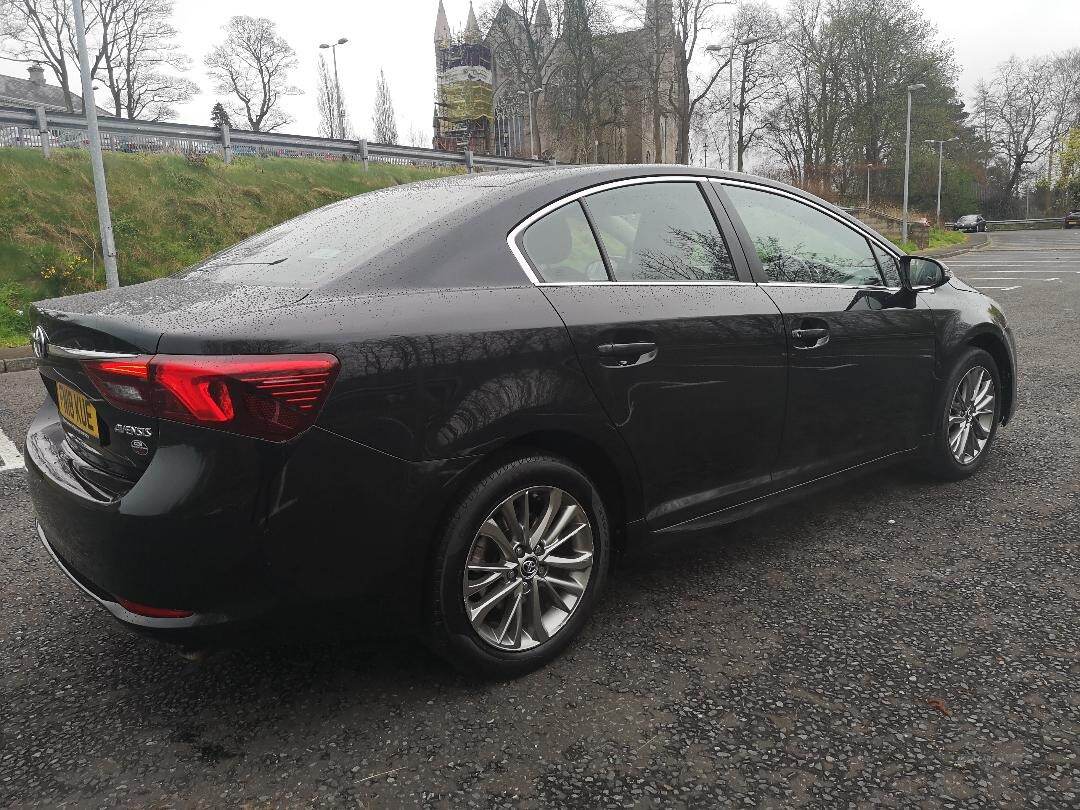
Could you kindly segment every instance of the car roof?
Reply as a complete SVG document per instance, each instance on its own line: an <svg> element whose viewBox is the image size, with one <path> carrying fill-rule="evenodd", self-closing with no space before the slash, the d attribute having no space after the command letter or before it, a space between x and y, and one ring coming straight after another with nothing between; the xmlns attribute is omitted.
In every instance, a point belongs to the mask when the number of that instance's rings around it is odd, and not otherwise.
<svg viewBox="0 0 1080 810"><path fill-rule="evenodd" d="M691 166L663 164L608 164L484 172L443 177L364 193L307 213L222 252L188 271L225 283L293 286L333 295L419 288L514 286L530 283L507 247L507 235L528 216L562 197L619 180L662 176L715 178L749 181L814 201L863 229L879 235L841 209L796 188L762 177Z"/></svg>

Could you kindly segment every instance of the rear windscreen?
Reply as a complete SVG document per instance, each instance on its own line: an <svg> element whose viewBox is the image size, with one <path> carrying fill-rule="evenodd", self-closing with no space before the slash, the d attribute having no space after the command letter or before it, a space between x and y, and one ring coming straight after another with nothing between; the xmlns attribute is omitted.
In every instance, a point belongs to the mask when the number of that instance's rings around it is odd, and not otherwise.
<svg viewBox="0 0 1080 810"><path fill-rule="evenodd" d="M183 272L181 277L233 284L314 287L350 273L386 251L404 247L411 240L434 236L446 223L468 216L492 190L481 185L457 182L436 181L369 192L302 215L252 237Z"/></svg>

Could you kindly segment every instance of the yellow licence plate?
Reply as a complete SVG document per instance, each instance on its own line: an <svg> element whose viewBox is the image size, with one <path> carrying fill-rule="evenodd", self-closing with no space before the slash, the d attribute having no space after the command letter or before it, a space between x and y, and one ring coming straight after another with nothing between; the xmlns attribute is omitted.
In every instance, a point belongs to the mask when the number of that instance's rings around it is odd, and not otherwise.
<svg viewBox="0 0 1080 810"><path fill-rule="evenodd" d="M68 386L58 382L56 385L58 409L62 417L81 431L95 438L100 438L96 410L85 396Z"/></svg>

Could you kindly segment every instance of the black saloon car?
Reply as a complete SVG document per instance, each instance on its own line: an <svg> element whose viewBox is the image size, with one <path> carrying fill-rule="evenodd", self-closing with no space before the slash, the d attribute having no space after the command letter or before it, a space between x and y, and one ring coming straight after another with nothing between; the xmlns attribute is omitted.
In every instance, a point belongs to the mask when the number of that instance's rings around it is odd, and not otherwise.
<svg viewBox="0 0 1080 810"><path fill-rule="evenodd" d="M954 226L955 231L968 232L986 232L986 220L983 216L976 214L970 214L959 217Z"/></svg>
<svg viewBox="0 0 1080 810"><path fill-rule="evenodd" d="M68 577L122 623L191 647L251 623L370 603L384 627L412 627L457 665L496 676L523 672L552 658L570 641L596 605L616 550L704 534L750 513L893 462L912 459L943 479L965 478L980 468L1014 404L1015 358L1012 335L999 306L931 260L908 257L868 227L818 198L773 182L688 168L636 166L552 169L443 179L389 189L338 202L275 227L168 279L37 303L33 337L47 396L27 435L27 468L42 541Z"/></svg>
<svg viewBox="0 0 1080 810"><path fill-rule="evenodd" d="M1068 212L1063 219L1063 226L1065 229L1069 229L1075 226L1080 226L1080 210Z"/></svg>

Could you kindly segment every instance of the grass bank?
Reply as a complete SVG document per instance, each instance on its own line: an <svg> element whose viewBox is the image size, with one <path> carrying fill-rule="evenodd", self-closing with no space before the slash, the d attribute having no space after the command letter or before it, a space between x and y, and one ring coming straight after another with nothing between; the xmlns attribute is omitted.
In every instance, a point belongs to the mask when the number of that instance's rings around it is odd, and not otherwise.
<svg viewBox="0 0 1080 810"><path fill-rule="evenodd" d="M969 240L969 235L964 233L931 226L928 249L945 248L963 244ZM907 252L917 254L924 249L919 248L914 242L910 240L906 242L896 241L895 244Z"/></svg>
<svg viewBox="0 0 1080 810"><path fill-rule="evenodd" d="M183 156L106 153L105 162L121 281L125 285L172 273L246 237L313 208L363 192L438 176L448 171L372 163L366 172L360 164L308 159L241 158L227 166L219 159L187 159ZM66 149L45 160L39 152L26 149L0 149L0 346L26 343L25 305L32 300L102 287L104 283L91 172L87 152Z"/></svg>

